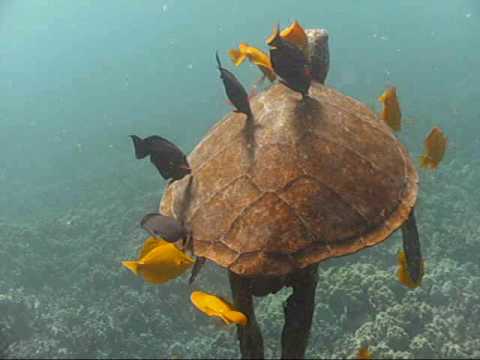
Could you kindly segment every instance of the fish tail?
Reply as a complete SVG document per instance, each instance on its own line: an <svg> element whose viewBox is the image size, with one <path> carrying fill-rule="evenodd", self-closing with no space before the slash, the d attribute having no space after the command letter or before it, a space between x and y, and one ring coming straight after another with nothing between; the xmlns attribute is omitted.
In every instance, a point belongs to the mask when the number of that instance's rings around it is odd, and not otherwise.
<svg viewBox="0 0 480 360"><path fill-rule="evenodd" d="M421 155L419 158L420 162L420 166L423 168L434 169L436 168L436 163L427 155Z"/></svg>
<svg viewBox="0 0 480 360"><path fill-rule="evenodd" d="M241 65L245 60L246 59L246 55L244 53L237 49L232 49L229 51L229 55L233 63L237 66Z"/></svg>
<svg viewBox="0 0 480 360"><path fill-rule="evenodd" d="M136 275L138 275L138 262L136 261L123 261L122 264L125 267L130 270Z"/></svg>
<svg viewBox="0 0 480 360"><path fill-rule="evenodd" d="M272 33L267 39L266 43L271 46L276 46L278 45L278 41L280 37L280 26L278 22L273 28Z"/></svg>
<svg viewBox="0 0 480 360"><path fill-rule="evenodd" d="M399 267L397 271L397 277L400 283L409 288L412 289L419 287L421 284L421 278L422 280L421 276L418 281L414 281L411 277L410 273L408 272L406 255L404 251L400 251L399 255L398 256L398 263Z"/></svg>
<svg viewBox="0 0 480 360"><path fill-rule="evenodd" d="M219 70L220 69L222 68L220 60L218 53L218 49L216 52L216 59L218 66Z"/></svg>
<svg viewBox="0 0 480 360"><path fill-rule="evenodd" d="M228 311L227 311L223 314L222 319L227 323L234 323L239 325L244 326L247 324L247 317L242 313L238 311L230 310ZM227 321L225 321L226 318Z"/></svg>
<svg viewBox="0 0 480 360"><path fill-rule="evenodd" d="M135 155L137 159L142 159L144 158L150 153L147 142L139 137L135 135L130 135L134 143Z"/></svg>

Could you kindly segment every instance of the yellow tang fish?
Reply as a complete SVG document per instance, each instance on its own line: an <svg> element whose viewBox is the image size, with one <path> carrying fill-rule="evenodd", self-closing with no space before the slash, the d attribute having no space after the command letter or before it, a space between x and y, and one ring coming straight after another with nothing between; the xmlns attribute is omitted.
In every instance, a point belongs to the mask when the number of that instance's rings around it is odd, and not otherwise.
<svg viewBox="0 0 480 360"><path fill-rule="evenodd" d="M368 346L364 346L360 348L357 353L357 359L360 360L368 360L373 359L372 354L368 349Z"/></svg>
<svg viewBox="0 0 480 360"><path fill-rule="evenodd" d="M229 55L232 61L236 66L240 65L247 59L252 63L257 66L268 79L273 82L276 78L269 56L261 50L255 47L249 45L245 43L241 43L238 49L232 49L229 51Z"/></svg>
<svg viewBox="0 0 480 360"><path fill-rule="evenodd" d="M401 131L401 112L399 102L397 96L395 87L391 87L386 89L384 93L377 99L382 102L384 107L382 112L380 114L381 119L387 123L387 125L395 131Z"/></svg>
<svg viewBox="0 0 480 360"><path fill-rule="evenodd" d="M308 38L303 28L296 19L290 26L284 29L280 32L280 36L291 43L292 43L299 47L304 53L308 59Z"/></svg>
<svg viewBox="0 0 480 360"><path fill-rule="evenodd" d="M163 240L159 240L153 237L149 237L145 242L140 252L138 260L132 261L123 261L121 264L137 275L142 276L145 281L156 284L164 283L179 276L195 263L192 259L180 250L173 244Z"/></svg>
<svg viewBox="0 0 480 360"><path fill-rule="evenodd" d="M403 250L399 252L398 258L398 262L399 268L397 271L397 276L400 282L401 283L409 288L415 288L421 285L421 282L422 276L420 276L419 280L416 282L413 281L408 272L407 265L407 261L405 252ZM421 271L423 274L423 261L422 263L422 267Z"/></svg>
<svg viewBox="0 0 480 360"><path fill-rule="evenodd" d="M244 326L247 324L247 317L242 313L238 311L234 310L233 306L224 300L217 296L200 291L194 291L191 295L191 300L194 306L202 312L209 316L220 317L227 325L233 323Z"/></svg>
<svg viewBox="0 0 480 360"><path fill-rule="evenodd" d="M437 127L434 127L424 141L425 145L425 152L420 158L420 166L424 168L435 169L438 167L439 162L443 159L446 149L448 140L441 129Z"/></svg>

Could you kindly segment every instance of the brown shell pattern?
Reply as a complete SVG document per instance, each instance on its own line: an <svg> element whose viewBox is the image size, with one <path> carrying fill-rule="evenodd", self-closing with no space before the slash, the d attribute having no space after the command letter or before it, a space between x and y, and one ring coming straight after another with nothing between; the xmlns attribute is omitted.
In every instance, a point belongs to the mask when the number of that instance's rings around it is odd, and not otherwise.
<svg viewBox="0 0 480 360"><path fill-rule="evenodd" d="M406 220L416 201L418 177L408 152L384 123L378 120L368 107L356 100L319 84L312 85L310 92L311 100L302 103L299 95L279 84L255 97L250 103L256 119L248 123L245 115L232 113L215 125L189 156L192 174L171 184L166 190L160 208L161 213L182 219L193 235L195 253L208 259L241 275L252 276L259 274L276 276L285 274L331 257L346 255L383 241Z"/></svg>

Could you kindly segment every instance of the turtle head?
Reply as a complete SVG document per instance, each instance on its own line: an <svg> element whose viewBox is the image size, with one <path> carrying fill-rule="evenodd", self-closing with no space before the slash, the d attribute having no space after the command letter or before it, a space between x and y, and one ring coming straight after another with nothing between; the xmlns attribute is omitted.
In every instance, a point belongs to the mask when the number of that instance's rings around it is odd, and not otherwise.
<svg viewBox="0 0 480 360"><path fill-rule="evenodd" d="M329 55L329 47L328 42L329 36L327 30L323 29L307 29L305 31L307 35L310 58L311 68L311 75L312 79L323 84L327 76L329 69L330 56Z"/></svg>

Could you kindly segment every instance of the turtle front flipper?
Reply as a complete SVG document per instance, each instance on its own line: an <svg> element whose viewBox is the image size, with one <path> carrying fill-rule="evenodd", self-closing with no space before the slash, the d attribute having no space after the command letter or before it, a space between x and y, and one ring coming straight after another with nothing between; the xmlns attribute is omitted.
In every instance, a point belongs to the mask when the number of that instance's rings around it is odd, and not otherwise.
<svg viewBox="0 0 480 360"><path fill-rule="evenodd" d="M317 284L318 272L318 263L304 269L293 275L288 285L293 287L293 292L287 300L287 304L284 308L285 318L285 324L282 333L282 359L300 359L304 358L307 345L310 333L315 304L315 292Z"/></svg>
<svg viewBox="0 0 480 360"><path fill-rule="evenodd" d="M244 326L237 325L237 333L240 344L240 349L242 358L247 359L263 359L264 355L263 340L261 332L256 320L254 311L253 296L250 290L249 280L236 274L229 270L229 279L235 308L247 316L247 324Z"/></svg>
<svg viewBox="0 0 480 360"><path fill-rule="evenodd" d="M424 272L423 266L423 262L420 245L418 232L415 219L414 210L412 209L408 219L402 226L403 243L403 247L406 258L407 265L407 269L410 276L414 283L419 284L423 276Z"/></svg>
<svg viewBox="0 0 480 360"><path fill-rule="evenodd" d="M198 255L193 266L189 280L189 285L192 285L194 281L198 275L201 269L205 263L206 262L206 258L204 257L198 257Z"/></svg>

